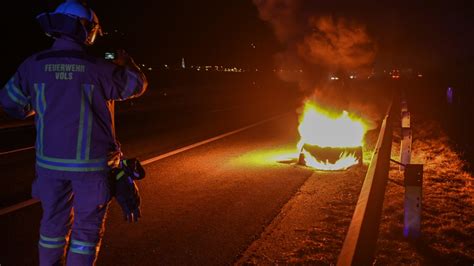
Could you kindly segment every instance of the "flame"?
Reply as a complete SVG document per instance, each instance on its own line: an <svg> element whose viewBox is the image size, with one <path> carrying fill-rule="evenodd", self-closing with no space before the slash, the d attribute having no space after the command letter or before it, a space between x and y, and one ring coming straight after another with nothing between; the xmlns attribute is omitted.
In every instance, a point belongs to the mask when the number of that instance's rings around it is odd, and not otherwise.
<svg viewBox="0 0 474 266"><path fill-rule="evenodd" d="M302 153L303 153L305 157L304 156L305 163L306 165L317 169L331 171L340 170L344 170L350 167L351 166L359 163L359 160L354 156L356 155L352 153L350 154L345 152L341 153L340 158L336 163L332 164L327 161L325 162L319 161L307 151L303 149Z"/></svg>
<svg viewBox="0 0 474 266"><path fill-rule="evenodd" d="M312 167L323 170L342 170L358 163L359 159L352 153L342 152L339 156L339 160L333 164L326 161L321 161L316 158L309 152L303 149L304 144L315 145L324 148L328 147L341 148L353 148L363 146L364 136L367 128L360 118L349 116L348 112L344 111L339 115L332 114L320 108L313 103L308 101L305 105L304 111L300 121L298 129L300 136L300 140L297 147L304 155L306 165Z"/></svg>

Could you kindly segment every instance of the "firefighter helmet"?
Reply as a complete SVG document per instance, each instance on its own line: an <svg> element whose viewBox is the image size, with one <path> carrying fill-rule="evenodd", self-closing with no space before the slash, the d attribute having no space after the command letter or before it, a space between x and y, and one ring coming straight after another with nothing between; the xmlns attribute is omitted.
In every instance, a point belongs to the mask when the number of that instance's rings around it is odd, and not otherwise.
<svg viewBox="0 0 474 266"><path fill-rule="evenodd" d="M77 0L67 0L58 6L54 12L48 13L50 12L43 13L37 16L37 19L45 32L48 36L57 37L63 35L67 36L87 45L92 45L95 41L97 35L101 35L102 33L98 18L94 11Z"/></svg>

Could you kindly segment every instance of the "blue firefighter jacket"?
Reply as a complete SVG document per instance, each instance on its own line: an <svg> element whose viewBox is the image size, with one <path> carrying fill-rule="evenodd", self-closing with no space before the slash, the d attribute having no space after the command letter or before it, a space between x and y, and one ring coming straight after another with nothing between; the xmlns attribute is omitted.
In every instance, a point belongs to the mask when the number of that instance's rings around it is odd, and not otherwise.
<svg viewBox="0 0 474 266"><path fill-rule="evenodd" d="M52 48L33 55L24 61L10 80L0 91L0 105L7 114L19 118L25 118L36 113L35 120L37 134L36 143L36 160L37 168L52 170L74 172L86 172L107 171L120 152L120 146L115 136L114 121L114 101L128 99L139 96L144 93L147 87L147 82L143 73L134 68L119 66L100 58L89 56L80 44L64 39L57 39Z"/></svg>

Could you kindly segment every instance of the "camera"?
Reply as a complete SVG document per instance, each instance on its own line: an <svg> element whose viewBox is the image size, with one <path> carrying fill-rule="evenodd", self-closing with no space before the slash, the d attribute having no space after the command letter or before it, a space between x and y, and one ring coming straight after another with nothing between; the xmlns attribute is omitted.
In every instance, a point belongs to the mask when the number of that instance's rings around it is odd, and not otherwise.
<svg viewBox="0 0 474 266"><path fill-rule="evenodd" d="M115 60L116 58L116 54L113 52L105 52L105 54L104 58L107 60Z"/></svg>

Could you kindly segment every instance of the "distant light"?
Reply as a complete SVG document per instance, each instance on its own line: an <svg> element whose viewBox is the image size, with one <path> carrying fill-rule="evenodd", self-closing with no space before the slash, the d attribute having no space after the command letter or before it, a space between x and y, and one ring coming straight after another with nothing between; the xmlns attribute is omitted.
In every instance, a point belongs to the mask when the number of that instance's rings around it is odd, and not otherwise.
<svg viewBox="0 0 474 266"><path fill-rule="evenodd" d="M152 71L152 68L150 67L147 69L150 71Z"/></svg>
<svg viewBox="0 0 474 266"><path fill-rule="evenodd" d="M424 77L423 76L420 72L417 76L420 78Z"/></svg>
<svg viewBox="0 0 474 266"><path fill-rule="evenodd" d="M356 79L356 76L354 75L350 75L350 79Z"/></svg>
<svg viewBox="0 0 474 266"><path fill-rule="evenodd" d="M331 76L330 79L333 80L339 80L339 77L335 76Z"/></svg>

